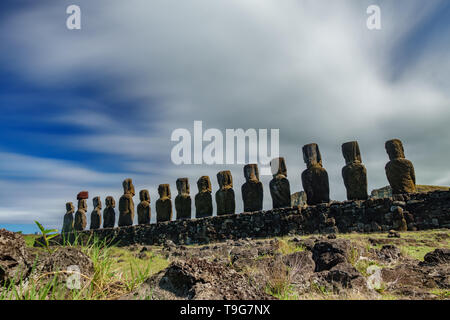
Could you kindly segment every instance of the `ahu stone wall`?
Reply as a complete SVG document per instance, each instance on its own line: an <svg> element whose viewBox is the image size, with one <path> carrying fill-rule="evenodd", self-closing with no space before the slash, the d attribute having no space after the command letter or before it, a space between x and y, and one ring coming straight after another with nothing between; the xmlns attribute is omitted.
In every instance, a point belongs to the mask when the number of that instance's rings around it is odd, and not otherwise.
<svg viewBox="0 0 450 320"><path fill-rule="evenodd" d="M391 198L362 200L326 203L301 207L282 208L265 211L249 212L238 214L231 214L195 219L187 219L129 226L88 230L76 233L80 240L85 241L95 235L101 239L111 240L122 246L135 244L152 245L158 245L170 240L177 244L201 244L246 238L262 238L291 235L304 235L318 233L380 232L392 229L405 231L423 230L437 228L450 228L450 191L434 191L436 192L395 195ZM75 233L65 234L68 240L73 239ZM60 244L63 240L60 236L53 241Z"/></svg>

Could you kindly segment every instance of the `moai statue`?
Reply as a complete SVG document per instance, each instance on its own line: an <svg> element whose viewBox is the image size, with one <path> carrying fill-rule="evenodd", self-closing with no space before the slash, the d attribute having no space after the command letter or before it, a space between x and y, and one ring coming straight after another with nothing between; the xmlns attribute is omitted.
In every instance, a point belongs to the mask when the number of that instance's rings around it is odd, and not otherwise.
<svg viewBox="0 0 450 320"><path fill-rule="evenodd" d="M140 202L137 207L138 220L138 224L150 224L151 214L150 199L150 195L148 190L141 190L139 194L140 198Z"/></svg>
<svg viewBox="0 0 450 320"><path fill-rule="evenodd" d="M314 205L322 203L327 203L330 201L329 196L329 181L327 171L322 166L322 160L318 145L314 143L303 146L303 158L307 166L306 170L302 172L302 184L307 196L307 205Z"/></svg>
<svg viewBox="0 0 450 320"><path fill-rule="evenodd" d="M87 209L87 200L85 199L79 199L78 202L78 208L75 214L74 225L74 230L79 231L85 230L87 223L86 213Z"/></svg>
<svg viewBox="0 0 450 320"><path fill-rule="evenodd" d="M101 197L94 197L93 200L94 209L91 214L91 218L90 227L91 230L95 229L99 229L101 227L102 217L101 208L102 210L102 204L100 198Z"/></svg>
<svg viewBox="0 0 450 320"><path fill-rule="evenodd" d="M157 222L171 221L172 219L172 205L171 198L170 185L168 184L161 184L158 188L158 192L160 197L161 198L156 201Z"/></svg>
<svg viewBox="0 0 450 320"><path fill-rule="evenodd" d="M273 208L282 208L291 207L291 199L290 186L289 182L287 178L287 170L286 166L285 159L281 157L273 159L270 164L272 169L273 177L269 184L271 196L272 198Z"/></svg>
<svg viewBox="0 0 450 320"><path fill-rule="evenodd" d="M347 192L347 200L368 200L367 183L367 171L365 167L362 162L359 146L357 141L353 141L342 144L342 153L344 157L346 164L342 170L342 175Z"/></svg>
<svg viewBox="0 0 450 320"><path fill-rule="evenodd" d="M246 181L241 187L242 197L244 205L244 212L249 212L258 211L262 210L263 204L263 186L259 179L259 172L257 164L249 164L244 166L244 174Z"/></svg>
<svg viewBox="0 0 450 320"><path fill-rule="evenodd" d="M119 218L118 225L119 227L124 226L129 226L133 225L135 211L134 206L133 196L135 195L135 191L132 179L127 179L123 181L123 185L124 193L121 197L119 201Z"/></svg>
<svg viewBox="0 0 450 320"><path fill-rule="evenodd" d="M212 197L212 190L210 178L207 176L201 176L197 182L198 189L198 193L195 197L196 218L200 218L210 216L212 216L213 212Z"/></svg>
<svg viewBox="0 0 450 320"><path fill-rule="evenodd" d="M103 228L114 228L115 224L116 215L115 208L116 204L114 198L110 196L106 197L105 202L106 207L103 212Z"/></svg>
<svg viewBox="0 0 450 320"><path fill-rule="evenodd" d="M216 196L217 210L217 215L234 214L235 212L235 196L233 188L232 176L230 171L222 171L217 174L217 177L220 189L216 193L215 198Z"/></svg>
<svg viewBox="0 0 450 320"><path fill-rule="evenodd" d="M177 191L178 189L178 194L175 199L176 217L177 220L184 219L191 219L191 203L192 203L190 195L190 188L188 178L180 178L176 180Z"/></svg>
<svg viewBox="0 0 450 320"><path fill-rule="evenodd" d="M66 202L66 214L64 215L62 231L60 232L63 233L63 234L73 232L74 228L74 217L73 215L75 211L75 208L72 202L68 202L67 204Z"/></svg>
<svg viewBox="0 0 450 320"><path fill-rule="evenodd" d="M401 141L397 139L393 139L386 142L385 147L390 159L390 161L386 164L385 169L388 181L392 189L392 194L399 194L412 193L416 192L416 184L414 167L411 161L405 159L404 151L403 146Z"/></svg>

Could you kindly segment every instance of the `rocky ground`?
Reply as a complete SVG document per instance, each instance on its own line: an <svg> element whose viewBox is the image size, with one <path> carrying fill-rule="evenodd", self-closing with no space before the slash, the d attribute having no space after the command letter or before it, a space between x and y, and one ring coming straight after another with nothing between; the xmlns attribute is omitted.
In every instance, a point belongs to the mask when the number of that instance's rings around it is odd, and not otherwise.
<svg viewBox="0 0 450 320"><path fill-rule="evenodd" d="M450 230L441 230L414 232L291 237L256 240L248 239L198 246L181 246L168 241L162 246L143 246L135 245L123 248L93 248L61 247L52 252L27 246L19 234L0 231L0 289L3 284L3 298L15 298L5 294L7 285L19 269L23 275L23 283L29 283L31 278L43 285L52 279L51 275L58 274L58 281L65 281L67 274L59 272L74 264L80 264L84 286L91 287L91 292L77 297L86 299L450 299ZM62 295L53 298L75 298L64 290Z"/></svg>

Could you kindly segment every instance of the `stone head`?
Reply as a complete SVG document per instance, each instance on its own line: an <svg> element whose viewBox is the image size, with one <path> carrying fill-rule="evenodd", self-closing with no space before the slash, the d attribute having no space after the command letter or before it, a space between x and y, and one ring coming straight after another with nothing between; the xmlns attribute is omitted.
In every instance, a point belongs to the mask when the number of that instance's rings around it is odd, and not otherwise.
<svg viewBox="0 0 450 320"><path fill-rule="evenodd" d="M166 197L170 199L171 198L170 185L168 184L160 184L158 188L158 192L161 199L162 198Z"/></svg>
<svg viewBox="0 0 450 320"><path fill-rule="evenodd" d="M273 176L274 177L276 177L278 175L282 175L286 177L287 177L287 169L286 165L285 160L283 157L279 157L274 159L270 162L270 164Z"/></svg>
<svg viewBox="0 0 450 320"><path fill-rule="evenodd" d="M321 166L322 166L322 161L321 156L318 145L314 143L311 144L305 145L304 145L302 150L303 152L303 158L308 168L317 164Z"/></svg>
<svg viewBox="0 0 450 320"><path fill-rule="evenodd" d="M399 139L394 139L386 142L385 145L386 150L389 156L390 160L393 160L401 158L405 158L404 151L402 143Z"/></svg>
<svg viewBox="0 0 450 320"><path fill-rule="evenodd" d="M134 186L132 180L133 179L125 179L123 182L124 195L125 194L131 194L131 196L133 196L135 195L135 191Z"/></svg>
<svg viewBox="0 0 450 320"><path fill-rule="evenodd" d="M180 178L176 180L176 185L178 192L178 194L189 194L190 192L190 188L188 180L188 178Z"/></svg>
<svg viewBox="0 0 450 320"><path fill-rule="evenodd" d="M148 190L144 189L140 191L139 196L140 197L140 201L145 201L150 202L150 195Z"/></svg>
<svg viewBox="0 0 450 320"><path fill-rule="evenodd" d="M357 162L361 163L362 161L358 142L357 141L353 141L351 142L347 142L343 144L342 145L342 153L344 157L345 161L347 165L353 163Z"/></svg>
<svg viewBox="0 0 450 320"><path fill-rule="evenodd" d="M224 171L222 171L217 174L217 178L219 185L221 189L226 187L231 188L233 187L233 184L231 172L228 170Z"/></svg>
<svg viewBox="0 0 450 320"><path fill-rule="evenodd" d="M94 208L98 208L101 209L102 207L102 205L100 197L94 197L93 200L93 204Z"/></svg>
<svg viewBox="0 0 450 320"><path fill-rule="evenodd" d="M107 196L105 200L106 207L116 208L115 207L115 201L113 197L111 196Z"/></svg>
<svg viewBox="0 0 450 320"><path fill-rule="evenodd" d="M212 192L211 182L209 176L203 176L199 178L197 182L198 190L200 192Z"/></svg>
<svg viewBox="0 0 450 320"><path fill-rule="evenodd" d="M67 213L73 213L75 210L74 206L72 202L67 202L66 205L66 209Z"/></svg>
<svg viewBox="0 0 450 320"><path fill-rule="evenodd" d="M82 199L78 200L78 210L82 210L86 211L87 209L87 200L85 199Z"/></svg>
<svg viewBox="0 0 450 320"><path fill-rule="evenodd" d="M247 164L249 165L245 165L243 171L244 169L244 174L246 181L252 180L255 181L259 181L259 172L257 164Z"/></svg>

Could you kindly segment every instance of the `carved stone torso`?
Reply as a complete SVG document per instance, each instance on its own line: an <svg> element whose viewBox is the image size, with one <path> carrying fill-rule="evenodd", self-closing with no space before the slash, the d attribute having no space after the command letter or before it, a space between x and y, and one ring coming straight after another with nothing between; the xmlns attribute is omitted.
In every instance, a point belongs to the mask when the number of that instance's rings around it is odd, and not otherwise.
<svg viewBox="0 0 450 320"><path fill-rule="evenodd" d="M61 233L68 233L73 232L74 228L74 215L73 217L74 211L74 207L72 203L71 202L66 204L66 214L64 215L63 224L62 230Z"/></svg>
<svg viewBox="0 0 450 320"><path fill-rule="evenodd" d="M105 201L106 203L106 207L103 212L103 228L114 228L115 224L116 217L115 206L115 201L112 197L108 196Z"/></svg>
<svg viewBox="0 0 450 320"><path fill-rule="evenodd" d="M149 191L147 190L141 190L140 193L140 200L141 200L137 207L138 223L139 224L150 224L151 216L150 198Z"/></svg>
<svg viewBox="0 0 450 320"><path fill-rule="evenodd" d="M133 225L134 217L134 203L133 198L131 194L125 194L123 195L122 195L119 201L119 217L118 226L129 226Z"/></svg>
<svg viewBox="0 0 450 320"><path fill-rule="evenodd" d="M233 189L231 188L227 188L225 189L217 190L216 195L217 211L217 215L234 214L235 212L235 194Z"/></svg>
<svg viewBox="0 0 450 320"><path fill-rule="evenodd" d="M291 197L290 184L288 179L283 175L276 175L270 182L269 186L272 199L273 207L274 209L279 208L285 208L291 206Z"/></svg>
<svg viewBox="0 0 450 320"><path fill-rule="evenodd" d="M342 174L344 182L347 192L347 200L367 200L368 196L367 183L367 173L366 169L364 165L360 163L353 163L345 166L342 170Z"/></svg>
<svg viewBox="0 0 450 320"><path fill-rule="evenodd" d="M178 194L175 199L176 217L177 220L184 219L191 219L191 211L192 201L190 195L190 190L188 180L187 178L181 178L176 181L177 186Z"/></svg>
<svg viewBox="0 0 450 320"><path fill-rule="evenodd" d="M87 218L86 216L87 204L85 199L80 199L78 203L78 209L76 213L75 212L74 225L74 229L77 231L81 231L85 229L87 225Z"/></svg>
<svg viewBox="0 0 450 320"><path fill-rule="evenodd" d="M160 198L156 201L157 221L158 222L172 221L172 215L173 214L170 190L170 186L168 185L160 185L158 189L159 195L160 193Z"/></svg>
<svg viewBox="0 0 450 320"><path fill-rule="evenodd" d="M263 204L263 186L261 182L256 180L249 180L243 184L241 188L243 201L244 205L244 212L251 212L258 211L262 210Z"/></svg>
<svg viewBox="0 0 450 320"><path fill-rule="evenodd" d="M411 161L404 159L396 159L388 162L385 168L387 178L392 189L392 194L399 194L412 193L416 192L414 167Z"/></svg>
<svg viewBox="0 0 450 320"><path fill-rule="evenodd" d="M322 203L327 203L330 201L329 194L329 181L327 172L324 168L319 165L314 165L302 172L302 181L303 187L307 195L307 201L308 205L314 205Z"/></svg>

